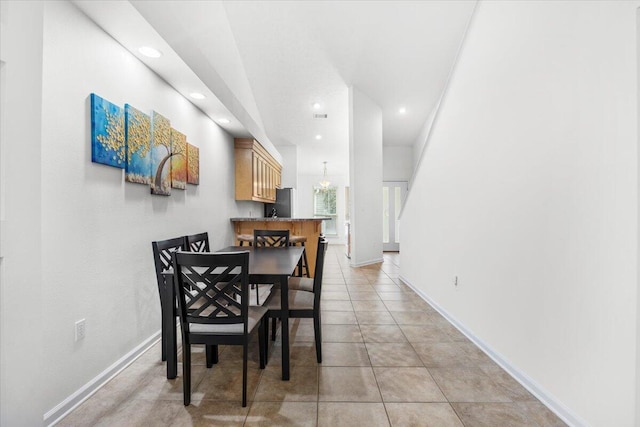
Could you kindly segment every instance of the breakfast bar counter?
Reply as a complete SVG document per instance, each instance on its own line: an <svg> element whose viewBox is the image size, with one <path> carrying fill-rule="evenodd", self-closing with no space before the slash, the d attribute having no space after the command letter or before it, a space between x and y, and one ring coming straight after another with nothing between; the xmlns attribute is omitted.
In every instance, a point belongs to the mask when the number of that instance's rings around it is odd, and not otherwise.
<svg viewBox="0 0 640 427"><path fill-rule="evenodd" d="M322 227L322 221L331 219L327 217L298 218L270 217L257 218L253 217L246 217L244 218L231 218L236 237L241 234L253 235L254 230L258 229L263 230L290 230L290 235L300 236L304 236L308 239L305 244L306 252L309 265L309 272L312 278L314 273L318 239L321 233ZM236 240L238 246L240 242Z"/></svg>

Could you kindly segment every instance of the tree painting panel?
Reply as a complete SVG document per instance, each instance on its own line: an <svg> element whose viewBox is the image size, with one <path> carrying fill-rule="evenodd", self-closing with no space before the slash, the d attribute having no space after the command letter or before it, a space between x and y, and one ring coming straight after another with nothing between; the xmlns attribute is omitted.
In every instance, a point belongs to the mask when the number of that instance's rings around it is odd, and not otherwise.
<svg viewBox="0 0 640 427"><path fill-rule="evenodd" d="M187 143L187 183L192 184L199 185L199 148Z"/></svg>
<svg viewBox="0 0 640 427"><path fill-rule="evenodd" d="M171 132L170 121L153 110L152 115L151 160L152 181L150 186L152 194L169 196L171 192L171 164L170 160L172 156L171 147Z"/></svg>
<svg viewBox="0 0 640 427"><path fill-rule="evenodd" d="M173 188L186 190L187 172L187 146L186 135L183 134L172 128L171 131L171 147L172 151L171 164L171 184Z"/></svg>
<svg viewBox="0 0 640 427"><path fill-rule="evenodd" d="M124 168L125 164L125 137L124 110L120 107L92 93L90 96L91 108L91 132L92 154L92 162L103 164L119 168Z"/></svg>
<svg viewBox="0 0 640 427"><path fill-rule="evenodd" d="M125 180L132 183L151 184L151 120L149 116L140 111L128 104L125 104L125 119L126 127L125 131L126 139L126 149Z"/></svg>

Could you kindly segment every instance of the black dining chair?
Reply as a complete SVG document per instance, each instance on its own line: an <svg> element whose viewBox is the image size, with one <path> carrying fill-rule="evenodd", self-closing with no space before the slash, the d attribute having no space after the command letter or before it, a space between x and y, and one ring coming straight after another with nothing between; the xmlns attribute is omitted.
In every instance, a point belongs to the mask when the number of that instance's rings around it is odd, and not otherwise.
<svg viewBox="0 0 640 427"><path fill-rule="evenodd" d="M289 246L290 232L289 230L254 230L254 238L253 247L284 247Z"/></svg>
<svg viewBox="0 0 640 427"><path fill-rule="evenodd" d="M314 326L314 332L317 360L318 364L322 362L321 333L321 312L320 308L322 281L325 255L328 245L328 241L322 237L318 241L315 269L312 288L312 292L304 290L289 290L288 301L289 299L289 318L313 318ZM267 317L273 319L272 340L275 340L276 324L277 319L282 316L281 305L281 297L280 290L276 290L268 297L263 306L268 308ZM265 358L268 353L268 340L265 340ZM268 324L266 321L263 327L265 330L265 336L268 332ZM301 279L305 279L292 277L288 280Z"/></svg>
<svg viewBox="0 0 640 427"><path fill-rule="evenodd" d="M176 304L173 302L166 302L164 297L166 282L163 274L173 269L172 253L181 250L186 250L187 244L184 236L165 240L152 242L153 255L157 282L162 313L165 304ZM162 361L166 361L167 349L165 322L161 322L161 345Z"/></svg>
<svg viewBox="0 0 640 427"><path fill-rule="evenodd" d="M186 246L185 250L192 252L210 252L210 247L209 243L208 232L198 233L199 234L189 235L185 236L186 242Z"/></svg>
<svg viewBox="0 0 640 427"><path fill-rule="evenodd" d="M172 254L177 251L190 249L190 239L199 247L209 247L207 232L198 235L187 236L152 242L153 254L157 281L160 298L161 312L164 313L164 304L173 304L175 308L176 301L169 302L165 301L164 294L164 289L167 285L164 275L173 270L173 263ZM167 361L167 352L170 351L166 337L167 333L166 329L165 322L161 320L161 357L162 361ZM217 346L207 346L205 350L207 367L209 368L219 360ZM178 316L177 310L174 309L175 316ZM207 238L205 242L201 243L203 238Z"/></svg>
<svg viewBox="0 0 640 427"><path fill-rule="evenodd" d="M183 371L184 405L189 406L191 398L191 344L220 345L243 345L243 371L242 406L246 408L248 347L250 335L257 330L259 337L260 368L264 370L265 362L264 343L266 339L262 323L267 310L264 306L249 306L249 285L248 280L249 252L237 252L197 253L180 251L173 253L174 277L182 333L183 351Z"/></svg>
<svg viewBox="0 0 640 427"><path fill-rule="evenodd" d="M254 237L253 246L257 248L263 247L276 248L289 246L290 230L260 230L256 229L254 232ZM251 284L255 285L256 295L256 302L259 306L260 302L259 284Z"/></svg>

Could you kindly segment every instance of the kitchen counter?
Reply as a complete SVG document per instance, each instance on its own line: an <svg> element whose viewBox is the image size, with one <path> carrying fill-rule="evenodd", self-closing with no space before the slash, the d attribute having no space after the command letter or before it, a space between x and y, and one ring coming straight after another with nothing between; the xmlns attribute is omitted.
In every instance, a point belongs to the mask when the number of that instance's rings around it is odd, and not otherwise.
<svg viewBox="0 0 640 427"><path fill-rule="evenodd" d="M322 221L331 219L327 217L307 218L287 218L281 217L271 218L249 217L247 218L230 218L236 236L242 234L254 235L254 230L289 230L291 235L300 236L304 236L308 239L305 244L305 251L307 255L308 267L312 278L314 273L318 239L321 233L321 228ZM236 245L240 245L240 241L236 240Z"/></svg>
<svg viewBox="0 0 640 427"><path fill-rule="evenodd" d="M314 221L318 221L329 220L332 218L326 217L321 217L301 218L271 217L246 217L244 218L230 218L231 222L282 222L295 222Z"/></svg>

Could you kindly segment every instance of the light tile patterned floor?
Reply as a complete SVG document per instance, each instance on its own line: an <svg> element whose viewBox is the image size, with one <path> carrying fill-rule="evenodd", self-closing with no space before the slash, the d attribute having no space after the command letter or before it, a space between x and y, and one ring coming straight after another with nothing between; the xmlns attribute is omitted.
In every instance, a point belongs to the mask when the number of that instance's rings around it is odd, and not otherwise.
<svg viewBox="0 0 640 427"><path fill-rule="evenodd" d="M241 408L241 351L239 347L221 347L219 365L206 369L202 348L194 347L192 379L192 404L185 408L182 403L181 365L177 379L167 381L158 343L73 412L60 422L60 426L412 426L565 426L559 419L398 279L398 254L385 254L384 263L355 269L350 267L341 246L330 247L327 255L323 288L323 364L317 365L315 357L312 319L291 320L291 381L281 382L279 338L270 348L269 366L263 371L258 368L257 343L251 347L249 370L249 405Z"/></svg>

